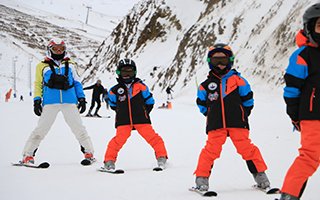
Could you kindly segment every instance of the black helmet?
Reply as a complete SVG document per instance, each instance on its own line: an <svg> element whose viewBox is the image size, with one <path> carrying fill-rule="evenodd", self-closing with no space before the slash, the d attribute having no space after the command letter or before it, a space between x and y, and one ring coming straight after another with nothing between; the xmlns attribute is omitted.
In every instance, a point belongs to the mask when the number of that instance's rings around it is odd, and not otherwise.
<svg viewBox="0 0 320 200"><path fill-rule="evenodd" d="M317 3L313 5L306 10L303 16L303 21L304 31L306 35L311 42L314 42L320 44L320 36L314 31L315 27L316 21L320 16L320 3Z"/></svg>
<svg viewBox="0 0 320 200"><path fill-rule="evenodd" d="M222 43L218 43L211 47L209 49L209 53L208 51L207 59L209 66L210 69L213 70L218 70L218 73L222 75L223 74L227 73L230 70L234 63L234 55L232 50L230 46L226 44ZM219 70L217 66L215 66L214 62L212 59L212 55L217 52L221 52L225 54L226 54L227 58L228 56L229 58L230 59L226 60L226 67L223 71L219 72Z"/></svg>
<svg viewBox="0 0 320 200"><path fill-rule="evenodd" d="M133 60L129 59L121 59L118 64L117 66L116 73L121 81L122 81L126 83L131 83L134 79L136 76L137 71L135 62ZM124 68L127 68L132 69L131 72L121 70ZM123 78L124 73L125 74L130 77L128 78Z"/></svg>

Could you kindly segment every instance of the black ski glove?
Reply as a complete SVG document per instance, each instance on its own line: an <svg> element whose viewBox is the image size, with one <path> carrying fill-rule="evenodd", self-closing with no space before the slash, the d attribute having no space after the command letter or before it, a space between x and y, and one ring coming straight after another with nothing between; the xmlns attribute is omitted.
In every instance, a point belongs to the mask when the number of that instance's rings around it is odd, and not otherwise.
<svg viewBox="0 0 320 200"><path fill-rule="evenodd" d="M78 101L78 106L77 106L79 110L80 114L84 113L86 109L86 105L87 101L86 103L85 98L79 98Z"/></svg>
<svg viewBox="0 0 320 200"><path fill-rule="evenodd" d="M42 103L41 99L36 99L38 100L34 100L34 106L33 104L34 108L34 112L37 116L41 116L42 111L42 107L41 103Z"/></svg>

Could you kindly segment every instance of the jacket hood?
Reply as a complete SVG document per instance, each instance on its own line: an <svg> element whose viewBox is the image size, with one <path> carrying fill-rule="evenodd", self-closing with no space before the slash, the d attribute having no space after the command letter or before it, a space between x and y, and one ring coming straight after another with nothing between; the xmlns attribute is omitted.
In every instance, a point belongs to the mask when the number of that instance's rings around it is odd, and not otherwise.
<svg viewBox="0 0 320 200"><path fill-rule="evenodd" d="M303 30L301 30L297 33L296 38L296 43L298 47L305 46L317 47L317 45L309 41L309 40L305 34Z"/></svg>

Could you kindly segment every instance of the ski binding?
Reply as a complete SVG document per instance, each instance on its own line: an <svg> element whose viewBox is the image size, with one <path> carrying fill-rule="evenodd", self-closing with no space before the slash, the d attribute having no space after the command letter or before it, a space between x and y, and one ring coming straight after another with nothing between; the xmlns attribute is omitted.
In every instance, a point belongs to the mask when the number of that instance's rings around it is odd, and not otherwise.
<svg viewBox="0 0 320 200"><path fill-rule="evenodd" d="M280 194L280 189L278 188L274 188L268 187L265 189L261 188L256 185L251 186L255 189L259 190L267 194Z"/></svg>
<svg viewBox="0 0 320 200"><path fill-rule="evenodd" d="M102 172L114 174L124 174L124 170L120 169L117 169L109 170L103 167L100 168L96 170L100 171L98 172Z"/></svg>
<svg viewBox="0 0 320 200"><path fill-rule="evenodd" d="M216 197L218 194L214 191L202 191L196 188L197 187L191 187L193 188L189 188L189 191L198 193L199 194L202 196L209 197Z"/></svg>

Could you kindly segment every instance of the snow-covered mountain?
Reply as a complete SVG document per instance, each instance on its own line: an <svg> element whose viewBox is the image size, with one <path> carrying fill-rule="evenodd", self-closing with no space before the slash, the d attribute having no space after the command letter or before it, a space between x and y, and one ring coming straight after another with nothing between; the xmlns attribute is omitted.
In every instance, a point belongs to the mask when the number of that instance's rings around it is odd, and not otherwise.
<svg viewBox="0 0 320 200"><path fill-rule="evenodd" d="M102 41L120 21L137 0L80 0L76 2L71 0L0 0L0 90L1 102L5 93L11 88L13 88L14 64L16 67L16 91L18 95L27 95L33 89L32 85L35 67L38 62L43 58L48 40L53 37L59 37L63 39L67 42L67 48L70 55L79 65L78 71L81 75L83 69L87 64ZM91 8L87 14L87 7ZM88 15L87 23L84 21Z"/></svg>
<svg viewBox="0 0 320 200"><path fill-rule="evenodd" d="M26 52L30 52L34 51L34 56L41 54L40 60L44 56L47 43L52 38L61 38L65 40L68 45L68 51L71 55L71 57L76 57L73 55L80 55L78 61L80 64L84 64L88 61L88 57L95 51L99 44L96 40L86 38L72 31L67 28L55 25L48 22L35 17L5 6L0 5L0 14L1 20L0 22L2 26L1 37L2 40L12 41L12 43L25 49Z"/></svg>
<svg viewBox="0 0 320 200"><path fill-rule="evenodd" d="M126 57L134 58L138 65L138 75L145 79L156 90L162 90L168 85L173 85L178 91L188 85L193 85L197 79L204 79L208 70L208 66L206 62L207 49L216 42L223 42L231 45L236 56L235 66L250 79L257 83L261 80L272 86L279 86L282 82L283 73L288 61L289 56L295 48L294 38L296 33L302 26L301 18L306 8L318 0L257 0L253 1L239 0L174 0L147 0L139 3L121 22L104 41L90 62L84 76L84 81L89 81L98 76L107 77L114 75L116 62L121 58Z"/></svg>

